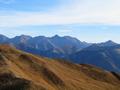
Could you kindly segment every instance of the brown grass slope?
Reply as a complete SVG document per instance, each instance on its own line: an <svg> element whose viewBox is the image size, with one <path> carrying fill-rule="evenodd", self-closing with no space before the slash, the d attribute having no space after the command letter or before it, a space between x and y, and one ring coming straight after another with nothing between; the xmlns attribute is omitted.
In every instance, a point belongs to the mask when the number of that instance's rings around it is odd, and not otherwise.
<svg viewBox="0 0 120 90"><path fill-rule="evenodd" d="M73 64L69 62L58 60L53 60L42 57L35 56L31 54L26 53L15 49L7 45L0 45L0 90L120 90L120 84L119 86L120 81L120 77L118 74L105 71L102 70L96 67L90 65L86 65L82 64L82 65L77 64Z"/></svg>

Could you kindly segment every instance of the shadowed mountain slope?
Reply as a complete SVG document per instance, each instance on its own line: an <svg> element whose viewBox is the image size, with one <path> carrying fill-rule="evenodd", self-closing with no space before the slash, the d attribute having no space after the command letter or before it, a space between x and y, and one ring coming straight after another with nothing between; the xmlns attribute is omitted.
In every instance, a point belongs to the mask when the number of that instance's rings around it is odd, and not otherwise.
<svg viewBox="0 0 120 90"><path fill-rule="evenodd" d="M20 51L7 45L0 45L0 90L8 90L8 88L12 90L120 90L120 84L119 86L120 80L119 75L113 72L111 72L105 71L99 68L89 65L81 64L81 65L68 62L60 60L54 60L42 57L35 56L31 54Z"/></svg>
<svg viewBox="0 0 120 90"><path fill-rule="evenodd" d="M73 62L78 63L90 64L101 67L101 68L111 71L120 72L120 45L108 46L105 47L104 45L104 47L97 44L93 44L95 45L91 45L91 46L84 49L70 56L70 58Z"/></svg>

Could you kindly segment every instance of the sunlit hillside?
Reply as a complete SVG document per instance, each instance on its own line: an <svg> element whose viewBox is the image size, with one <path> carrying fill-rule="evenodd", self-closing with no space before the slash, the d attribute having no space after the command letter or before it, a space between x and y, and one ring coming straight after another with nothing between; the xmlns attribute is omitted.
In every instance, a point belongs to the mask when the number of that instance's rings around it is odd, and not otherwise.
<svg viewBox="0 0 120 90"><path fill-rule="evenodd" d="M31 54L20 51L10 46L6 45L0 45L0 90L119 90L120 88L120 84L119 86L120 81L120 77L118 74L105 71L96 67L89 65L81 64L81 65L68 62L60 60L54 60L42 57L35 56Z"/></svg>

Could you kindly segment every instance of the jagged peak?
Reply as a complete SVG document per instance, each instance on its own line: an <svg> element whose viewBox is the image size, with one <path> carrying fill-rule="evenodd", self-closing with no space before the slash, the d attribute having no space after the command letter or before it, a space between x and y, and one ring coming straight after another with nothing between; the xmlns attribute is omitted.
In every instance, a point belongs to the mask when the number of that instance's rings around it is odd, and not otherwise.
<svg viewBox="0 0 120 90"><path fill-rule="evenodd" d="M33 38L31 36L22 34L22 35L14 37L15 38Z"/></svg>
<svg viewBox="0 0 120 90"><path fill-rule="evenodd" d="M117 45L117 43L111 40L108 40L108 41L100 43L97 45L104 46L112 46Z"/></svg>
<svg viewBox="0 0 120 90"><path fill-rule="evenodd" d="M51 38L61 38L61 36L60 36L56 34L56 35Z"/></svg>
<svg viewBox="0 0 120 90"><path fill-rule="evenodd" d="M112 43L117 44L117 43L111 40L109 40L104 43Z"/></svg>

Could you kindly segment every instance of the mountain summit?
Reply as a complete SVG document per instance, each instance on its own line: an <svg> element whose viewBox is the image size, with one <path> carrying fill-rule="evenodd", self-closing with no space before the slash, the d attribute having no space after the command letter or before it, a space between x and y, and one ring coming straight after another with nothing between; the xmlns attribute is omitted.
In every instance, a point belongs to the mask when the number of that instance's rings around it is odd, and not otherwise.
<svg viewBox="0 0 120 90"><path fill-rule="evenodd" d="M53 38L51 39L56 38L57 39L62 37L58 36L60 35L56 35L50 38Z"/></svg>
<svg viewBox="0 0 120 90"><path fill-rule="evenodd" d="M118 44L112 41L113 40L109 40L105 42L98 44L101 46L113 46Z"/></svg>

